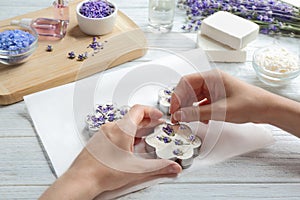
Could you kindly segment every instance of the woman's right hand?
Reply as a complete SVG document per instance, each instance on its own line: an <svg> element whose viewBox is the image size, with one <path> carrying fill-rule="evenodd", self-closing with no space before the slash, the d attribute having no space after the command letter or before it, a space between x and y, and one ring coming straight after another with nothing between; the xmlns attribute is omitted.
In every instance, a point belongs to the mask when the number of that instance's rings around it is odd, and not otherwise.
<svg viewBox="0 0 300 200"><path fill-rule="evenodd" d="M254 122L259 123L264 121L263 116L268 113L270 101L274 99L274 95L260 88L250 85L235 78L219 70L212 70L205 72L192 74L182 77L175 89L174 93L171 99L171 104L170 111L172 115L172 121L175 122L181 121L185 122L198 121L206 122L212 119L213 120L225 121L237 123ZM192 103L202 101L199 105L194 107Z"/></svg>

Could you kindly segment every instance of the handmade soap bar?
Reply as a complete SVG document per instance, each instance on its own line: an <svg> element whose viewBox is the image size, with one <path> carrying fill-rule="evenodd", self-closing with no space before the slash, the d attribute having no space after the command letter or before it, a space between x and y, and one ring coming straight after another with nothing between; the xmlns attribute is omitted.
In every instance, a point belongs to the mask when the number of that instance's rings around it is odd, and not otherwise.
<svg viewBox="0 0 300 200"><path fill-rule="evenodd" d="M158 106L159 110L163 112L164 114L169 115L170 115L170 105L172 93L174 92L174 87L167 87L169 88L164 88L158 91Z"/></svg>
<svg viewBox="0 0 300 200"><path fill-rule="evenodd" d="M86 122L87 128L89 132L89 136L91 137L99 130L101 126L109 122L112 122L123 118L124 115L130 110L130 106L123 106L119 108L115 105L112 103L106 103L108 104L103 104L97 105L93 113L88 115L87 116L85 120Z"/></svg>
<svg viewBox="0 0 300 200"><path fill-rule="evenodd" d="M216 62L245 62L246 60L246 50L242 49L240 50L236 50L231 48L226 45L220 43L211 39L206 36L201 34L202 33L198 33L197 42L198 47L199 47L206 53L209 58L209 61Z"/></svg>
<svg viewBox="0 0 300 200"><path fill-rule="evenodd" d="M187 168L191 166L194 158L198 156L201 144L201 139L197 136L193 134L191 129L186 125L182 124L178 124L174 125L166 123L158 126L155 128L153 133L145 137L146 147L146 152L153 154L158 158L167 159L173 160L179 163L183 168Z"/></svg>
<svg viewBox="0 0 300 200"><path fill-rule="evenodd" d="M259 26L256 24L250 21L230 13L222 11L219 11L203 20L201 27L202 34L206 35L211 38L217 41L227 45L235 49L241 49L245 47L250 42L256 39L259 32Z"/></svg>

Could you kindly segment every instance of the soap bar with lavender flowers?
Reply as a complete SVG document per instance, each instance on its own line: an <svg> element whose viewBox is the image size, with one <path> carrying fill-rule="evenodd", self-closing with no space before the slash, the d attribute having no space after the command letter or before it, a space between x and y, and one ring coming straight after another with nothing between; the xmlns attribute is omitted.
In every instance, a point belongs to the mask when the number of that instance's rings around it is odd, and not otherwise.
<svg viewBox="0 0 300 200"><path fill-rule="evenodd" d="M230 13L229 12L219 11L210 16L203 20L201 27L202 34L206 35L211 38L219 42L229 46L235 49L240 49L245 48L247 44L256 39L259 32L259 26L253 22L250 21Z"/></svg>
<svg viewBox="0 0 300 200"><path fill-rule="evenodd" d="M246 54L247 54L245 49L236 50L229 47L228 46L211 39L204 35L199 32L198 35L197 40L197 44L207 55L210 61L215 62L245 62L246 60Z"/></svg>
<svg viewBox="0 0 300 200"><path fill-rule="evenodd" d="M182 124L178 124L174 125L166 123L160 125L155 128L153 133L145 137L145 141L146 145L145 148L148 153L154 157L161 159L169 159L179 163L184 169L189 167L193 164L193 159L198 156L200 151L200 147L202 143L200 138L192 132L189 126Z"/></svg>

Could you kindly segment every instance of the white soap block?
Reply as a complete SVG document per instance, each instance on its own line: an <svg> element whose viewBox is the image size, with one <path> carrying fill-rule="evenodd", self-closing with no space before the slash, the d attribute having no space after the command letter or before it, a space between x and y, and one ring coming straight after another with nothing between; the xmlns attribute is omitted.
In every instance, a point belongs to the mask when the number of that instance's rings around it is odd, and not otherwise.
<svg viewBox="0 0 300 200"><path fill-rule="evenodd" d="M197 42L198 47L205 51L210 61L215 62L245 62L246 60L246 50L242 49L240 50L236 50L231 48L226 45L220 43L211 39L206 36L201 34L202 33L198 33Z"/></svg>
<svg viewBox="0 0 300 200"><path fill-rule="evenodd" d="M203 20L201 27L202 34L206 35L211 38L217 41L227 45L235 49L241 49L245 47L250 42L256 39L259 32L259 26L256 24L250 21L230 13L229 12L219 11L210 16Z"/></svg>

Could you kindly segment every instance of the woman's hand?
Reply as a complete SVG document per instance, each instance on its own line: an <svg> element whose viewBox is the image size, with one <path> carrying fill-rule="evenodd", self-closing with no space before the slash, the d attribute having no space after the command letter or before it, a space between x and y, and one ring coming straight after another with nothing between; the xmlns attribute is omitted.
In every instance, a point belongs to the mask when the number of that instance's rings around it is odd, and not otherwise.
<svg viewBox="0 0 300 200"><path fill-rule="evenodd" d="M248 122L259 123L268 123L283 129L299 137L300 123L300 103L274 94L252 85L250 85L219 70L212 70L203 73L199 73L188 75L182 78L176 87L171 99L171 104L170 111L172 115L172 122L184 121L185 122L198 121L207 122L210 120L224 121L236 123L244 123ZM194 102L199 102L197 106L193 105Z"/></svg>
<svg viewBox="0 0 300 200"><path fill-rule="evenodd" d="M261 116L266 112L268 112L270 102L266 101L272 94L260 88L250 85L235 78L219 70L212 70L203 73L199 73L188 75L182 78L176 88L171 100L171 107L170 109L173 121L182 121L186 122L195 121L200 121L205 122L212 119L215 120L221 120L238 123L251 122L262 122ZM197 106L192 106L193 102L198 102L204 100Z"/></svg>
<svg viewBox="0 0 300 200"><path fill-rule="evenodd" d="M175 176L181 172L181 166L172 161L161 159L144 159L137 156L133 153L134 145L136 136L142 136L155 126L161 123L162 113L156 109L140 105L136 105L125 115L123 119L113 123L109 123L102 126L100 131L94 135L86 146L76 159L68 171L53 184L41 197L41 199L92 199L103 192L132 186L142 182L161 177L170 177Z"/></svg>

